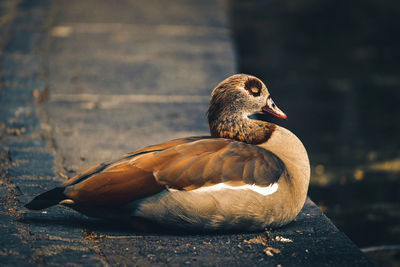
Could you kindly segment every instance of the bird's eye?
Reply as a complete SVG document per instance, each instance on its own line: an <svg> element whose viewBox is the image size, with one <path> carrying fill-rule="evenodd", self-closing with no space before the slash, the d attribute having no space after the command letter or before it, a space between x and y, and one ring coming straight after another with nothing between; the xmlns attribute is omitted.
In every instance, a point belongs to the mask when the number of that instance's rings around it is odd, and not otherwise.
<svg viewBox="0 0 400 267"><path fill-rule="evenodd" d="M260 96L262 88L262 85L260 81L256 79L250 79L245 82L245 89L253 96Z"/></svg>

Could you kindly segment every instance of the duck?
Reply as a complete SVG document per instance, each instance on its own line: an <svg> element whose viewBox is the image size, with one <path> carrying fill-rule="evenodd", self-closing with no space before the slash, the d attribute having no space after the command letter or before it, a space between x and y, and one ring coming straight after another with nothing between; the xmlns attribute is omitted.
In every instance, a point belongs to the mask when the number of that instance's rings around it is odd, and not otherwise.
<svg viewBox="0 0 400 267"><path fill-rule="evenodd" d="M269 114L281 119L287 119L286 115L274 102L265 84L257 77L246 74L236 74L220 82L211 93L210 104L207 115L211 136L199 136L180 138L142 148L117 159L94 166L71 178L59 186L37 196L24 207L33 210L42 210L58 204L68 207L87 216L118 221L126 220L133 225L140 221L150 222L169 228L212 231L217 230L261 231L266 228L281 227L294 220L305 203L310 177L310 165L306 149L297 136L287 129L264 119L260 119L259 114Z"/></svg>

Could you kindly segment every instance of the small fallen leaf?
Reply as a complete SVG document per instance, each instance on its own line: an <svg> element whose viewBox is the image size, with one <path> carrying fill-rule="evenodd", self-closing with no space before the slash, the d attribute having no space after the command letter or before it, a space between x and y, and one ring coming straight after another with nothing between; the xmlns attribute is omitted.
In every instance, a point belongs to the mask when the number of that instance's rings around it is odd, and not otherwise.
<svg viewBox="0 0 400 267"><path fill-rule="evenodd" d="M280 236L276 236L275 239L276 241L283 242L293 242L293 240L291 240L291 239Z"/></svg>
<svg viewBox="0 0 400 267"><path fill-rule="evenodd" d="M271 252L267 250L264 250L265 254L268 256L273 256L275 255Z"/></svg>
<svg viewBox="0 0 400 267"><path fill-rule="evenodd" d="M258 236L253 238L249 240L244 240L244 243L249 244L261 244L265 246L267 245L267 241L266 237L265 237L261 235Z"/></svg>
<svg viewBox="0 0 400 267"><path fill-rule="evenodd" d="M62 172L58 172L58 174L62 177L66 179L69 179L69 177L63 173Z"/></svg>
<svg viewBox="0 0 400 267"><path fill-rule="evenodd" d="M267 247L264 249L264 253L269 256L274 256L274 254L279 254L280 252L280 250L276 248L271 247Z"/></svg>

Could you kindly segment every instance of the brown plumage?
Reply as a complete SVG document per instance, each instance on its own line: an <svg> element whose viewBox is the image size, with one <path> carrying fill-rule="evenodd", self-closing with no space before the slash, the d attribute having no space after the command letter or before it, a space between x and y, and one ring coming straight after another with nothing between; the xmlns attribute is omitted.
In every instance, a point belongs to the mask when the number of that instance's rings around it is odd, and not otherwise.
<svg viewBox="0 0 400 267"><path fill-rule="evenodd" d="M182 138L147 147L123 156L118 160L94 166L65 182L61 186L40 195L25 206L31 209L42 209L59 203L70 207L89 216L110 218L142 218L172 226L207 229L238 229L259 230L266 226L282 225L290 221L297 215L305 200L309 176L309 165L307 155L300 141L291 133L285 129L269 122L248 118L254 113L268 112L282 118L287 117L273 102L265 85L258 78L248 75L240 74L229 77L218 85L212 92L208 114L211 136Z"/></svg>

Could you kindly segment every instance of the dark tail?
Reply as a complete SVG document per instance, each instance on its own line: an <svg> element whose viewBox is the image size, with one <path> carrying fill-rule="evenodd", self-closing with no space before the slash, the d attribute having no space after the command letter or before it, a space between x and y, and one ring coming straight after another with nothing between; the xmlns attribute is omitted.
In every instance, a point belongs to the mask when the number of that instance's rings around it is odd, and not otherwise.
<svg viewBox="0 0 400 267"><path fill-rule="evenodd" d="M61 201L67 198L64 194L64 187L57 187L49 191L43 193L37 196L31 201L24 206L27 208L33 210L39 210L47 208L57 204Z"/></svg>

